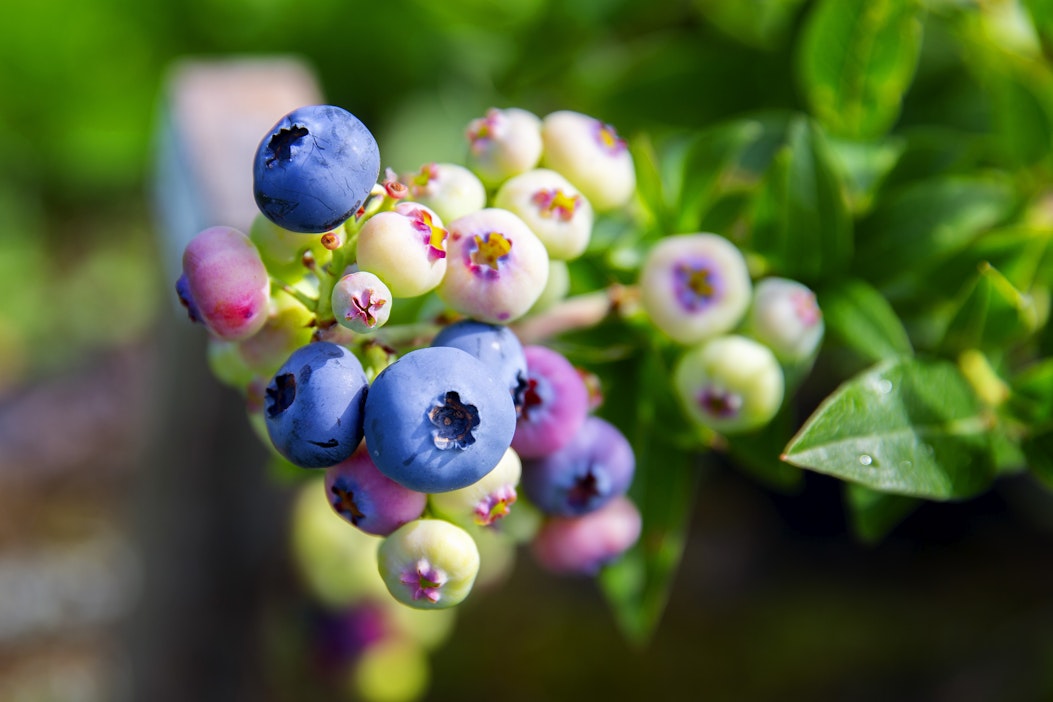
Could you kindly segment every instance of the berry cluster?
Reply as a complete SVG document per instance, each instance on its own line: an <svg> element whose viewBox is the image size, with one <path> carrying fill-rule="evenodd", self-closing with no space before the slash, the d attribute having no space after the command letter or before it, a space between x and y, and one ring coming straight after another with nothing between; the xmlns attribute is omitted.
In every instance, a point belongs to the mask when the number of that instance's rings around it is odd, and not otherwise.
<svg viewBox="0 0 1053 702"><path fill-rule="evenodd" d="M643 263L640 278L641 304L653 324L684 349L674 370L673 387L686 415L702 428L724 435L752 432L772 421L783 404L788 379L798 379L812 367L823 335L824 324L814 293L800 282L778 277L763 278L754 285L744 255L731 241L710 232L667 236L652 247Z"/></svg>
<svg viewBox="0 0 1053 702"><path fill-rule="evenodd" d="M468 597L493 546L529 542L539 564L555 572L593 574L633 545L641 532L641 516L627 495L635 468L633 449L617 427L593 413L600 402L583 372L552 347L522 343L511 324L567 293L567 263L586 252L596 215L628 206L636 190L631 154L611 126L566 110L540 118L521 109L492 110L468 126L468 165L429 162L413 173L383 172L375 139L356 117L337 106L302 107L283 117L261 141L254 162L254 194L260 213L247 235L225 225L201 231L186 247L177 292L190 317L210 330L209 360L216 377L244 391L255 428L280 456L296 466L324 471L324 492L335 515L378 542L373 563L393 599L417 609L447 609Z"/></svg>

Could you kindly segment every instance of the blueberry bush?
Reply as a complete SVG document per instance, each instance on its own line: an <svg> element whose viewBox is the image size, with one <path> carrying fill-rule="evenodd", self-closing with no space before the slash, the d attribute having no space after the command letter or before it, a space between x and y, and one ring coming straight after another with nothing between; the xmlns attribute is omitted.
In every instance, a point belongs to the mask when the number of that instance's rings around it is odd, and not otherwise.
<svg viewBox="0 0 1053 702"><path fill-rule="evenodd" d="M306 107L280 119L260 144L254 171L260 218L248 235L214 227L191 241L178 289L191 317L209 326L216 374L244 392L261 437L296 467L325 469L329 505L350 524L380 538L375 567L393 599L418 609L449 608L467 597L491 550L527 544L538 563L553 572L594 575L626 637L644 643L657 627L682 550L702 456L715 452L769 487L788 488L807 470L841 479L853 529L862 540L878 541L922 501L969 500L1008 474L1031 474L1037 491L1053 482L1053 377L1048 320L1053 269L1049 180L1053 113L1048 2L975 11L963 3L826 1L808 5L795 38L793 75L803 99L799 108L753 111L687 129L637 130L626 137L599 116L561 109L539 116L522 106L493 107L464 125L462 162L430 162L400 173L384 163L384 149L354 115L334 106ZM741 41L763 43L787 29L800 3L761 2L763 22L754 23L730 4L702 3L711 20ZM937 90L950 70L967 72L969 89L984 88L987 101L945 94L949 115L911 99L915 91ZM271 327L271 352L251 363L244 346ZM939 61L951 44L962 66Z"/></svg>

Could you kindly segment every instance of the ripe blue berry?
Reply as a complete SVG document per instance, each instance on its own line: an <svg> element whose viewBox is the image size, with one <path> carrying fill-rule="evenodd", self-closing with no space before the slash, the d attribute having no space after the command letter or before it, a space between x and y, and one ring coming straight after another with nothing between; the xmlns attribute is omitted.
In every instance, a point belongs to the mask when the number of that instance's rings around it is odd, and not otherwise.
<svg viewBox="0 0 1053 702"><path fill-rule="evenodd" d="M328 105L316 105L299 108L283 117L262 140L256 152L253 171L255 200L261 212L281 228L297 232L323 233L338 227L362 205L376 183L380 168L380 158L377 144L371 133L354 115L339 107Z"/></svg>
<svg viewBox="0 0 1053 702"><path fill-rule="evenodd" d="M621 432L610 423L596 416L588 416L579 432L562 448L540 459L524 462L521 484L526 495L542 512L552 515L577 516L593 511L627 491L635 471L635 458L630 444Z"/></svg>
<svg viewBox="0 0 1053 702"><path fill-rule="evenodd" d="M373 381L365 405L365 435L370 454L380 470L390 478L413 490L430 493L454 490L474 483L495 467L510 444L515 427L515 408L506 385L495 378L483 362L463 350L447 347L426 347L409 352L384 369Z"/></svg>
<svg viewBox="0 0 1053 702"><path fill-rule="evenodd" d="M469 319L465 319L444 327L434 338L431 346L439 346L457 348L468 353L482 361L496 378L506 384L518 407L522 400L522 393L526 386L527 361L522 344L511 329L502 325L496 325Z"/></svg>
<svg viewBox="0 0 1053 702"><path fill-rule="evenodd" d="M342 346L328 342L315 342L297 349L275 374L266 388L264 414L268 434L276 449L292 463L305 468L316 468L332 466L350 457L362 439L363 405L366 397L368 383L361 363L349 350Z"/></svg>

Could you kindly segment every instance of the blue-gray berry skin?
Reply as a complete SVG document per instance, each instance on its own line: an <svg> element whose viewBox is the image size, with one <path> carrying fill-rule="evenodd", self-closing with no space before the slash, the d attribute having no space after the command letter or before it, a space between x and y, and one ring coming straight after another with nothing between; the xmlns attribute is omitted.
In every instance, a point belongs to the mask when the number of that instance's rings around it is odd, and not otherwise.
<svg viewBox="0 0 1053 702"><path fill-rule="evenodd" d="M365 200L378 178L380 166L379 149L373 136L360 120L344 109L329 104L301 107L283 117L262 140L257 149L253 166L255 200L262 213L280 227L296 232L323 233L333 229L352 216Z"/></svg>
<svg viewBox="0 0 1053 702"><path fill-rule="evenodd" d="M373 461L386 476L412 490L429 493L443 492L466 487L486 475L500 460L510 445L516 422L514 404L507 387L492 376L484 363L467 352L451 347L427 347L410 352L386 368L373 381L365 406L365 439Z"/></svg>
<svg viewBox="0 0 1053 702"><path fill-rule="evenodd" d="M363 438L363 408L368 388L368 382L360 361L345 347L329 342L315 342L297 349L276 373L266 388L264 414L268 434L276 449L292 463L305 468L320 468L334 465L350 457Z"/></svg>
<svg viewBox="0 0 1053 702"><path fill-rule="evenodd" d="M498 379L506 384L519 405L526 385L527 373L527 363L524 349L518 337L507 326L491 324L470 319L466 319L444 327L434 338L431 346L441 346L461 349L482 361Z"/></svg>
<svg viewBox="0 0 1053 702"><path fill-rule="evenodd" d="M635 457L630 443L616 427L605 420L590 415L571 441L556 451L540 459L523 462L521 485L528 499L543 512L550 515L577 516L594 511L628 490L635 471Z"/></svg>

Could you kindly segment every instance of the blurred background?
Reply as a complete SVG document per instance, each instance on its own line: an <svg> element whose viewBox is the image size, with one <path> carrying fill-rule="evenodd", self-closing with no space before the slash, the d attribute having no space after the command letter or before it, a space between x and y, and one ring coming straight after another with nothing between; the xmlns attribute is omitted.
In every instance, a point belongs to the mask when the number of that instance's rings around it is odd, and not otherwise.
<svg viewBox="0 0 1053 702"><path fill-rule="evenodd" d="M19 3L7 8L0 52L0 126L5 136L0 177L0 700L332 700L348 687L318 664L317 605L303 592L286 553L294 483L271 475L235 392L218 386L206 370L204 334L174 305L172 259L152 196L170 69L178 60L294 56L312 69L327 100L355 112L376 134L385 166L411 170L427 160L463 160L463 128L490 106L520 106L541 115L566 108L596 115L628 135L698 128L753 110L804 108L793 74L794 40L811 3L800 0L579 0L458 0L387 3L269 0L94 0L82 3ZM790 490L775 490L714 459L706 458L685 555L666 612L651 645L641 650L624 642L594 582L548 577L522 552L509 578L460 607L453 633L431 652L425 700L558 700L611 696L653 699L1030 700L1053 699L1053 512L1048 494L1025 478L1006 479L974 501L921 506L878 545L855 540L842 508L840 483L811 473ZM925 39L928 58L904 106L902 122L942 121L965 130L984 131L988 94L935 26ZM1015 2L947 2L1011 16Z"/></svg>

